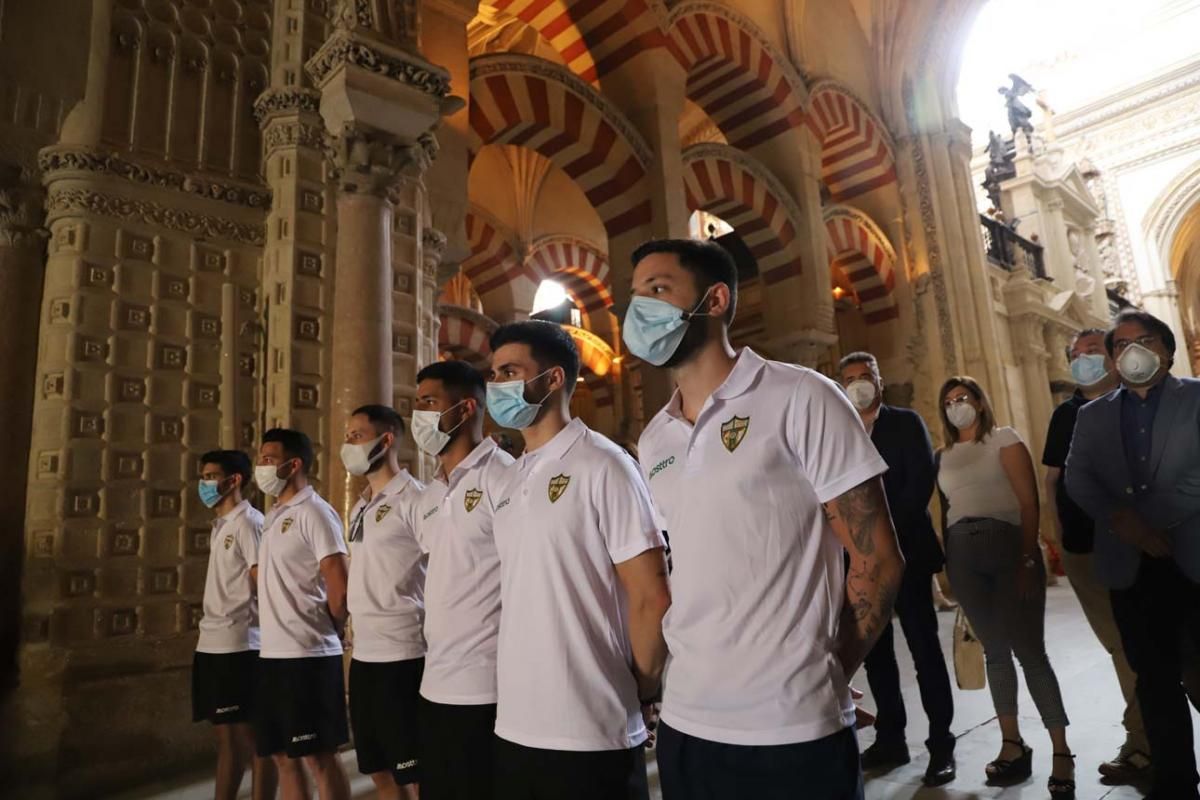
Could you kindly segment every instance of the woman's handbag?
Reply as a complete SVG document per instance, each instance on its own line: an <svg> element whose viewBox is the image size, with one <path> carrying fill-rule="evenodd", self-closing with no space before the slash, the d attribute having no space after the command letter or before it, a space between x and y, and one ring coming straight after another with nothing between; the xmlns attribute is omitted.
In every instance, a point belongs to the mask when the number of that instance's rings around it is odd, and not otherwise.
<svg viewBox="0 0 1200 800"><path fill-rule="evenodd" d="M965 690L978 690L986 687L985 655L982 644L975 635L966 616L960 606L957 613L954 629L953 646L953 656L956 679L959 688Z"/></svg>

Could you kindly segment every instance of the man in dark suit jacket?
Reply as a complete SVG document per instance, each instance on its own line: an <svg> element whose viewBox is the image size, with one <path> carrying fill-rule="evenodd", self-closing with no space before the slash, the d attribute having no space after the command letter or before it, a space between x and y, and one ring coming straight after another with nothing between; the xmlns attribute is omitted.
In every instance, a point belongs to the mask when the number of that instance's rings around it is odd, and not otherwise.
<svg viewBox="0 0 1200 800"><path fill-rule="evenodd" d="M935 483L934 457L929 433L921 417L914 411L882 405L882 383L876 359L868 353L853 353L843 358L839 366L842 386L859 413L876 447L890 469L883 476L888 503L906 565L895 608L915 663L921 699L931 726L927 744L931 757L924 783L934 787L955 779L954 736L949 732L954 712L948 672L938 636L938 623L932 597L931 577L943 568L944 556L927 509ZM875 742L862 755L863 770L895 767L910 761L905 737L906 717L894 648L893 627L890 623L865 661L868 681L878 707Z"/></svg>
<svg viewBox="0 0 1200 800"><path fill-rule="evenodd" d="M1136 694L1140 703L1154 767L1153 800L1200 800L1192 725L1182 680L1196 665L1195 647L1200 641L1200 381L1170 376L1176 349L1175 333L1164 322L1142 311L1126 310L1118 316L1104 343L1115 362L1123 387L1081 408L1066 465L1066 484L1070 496L1095 522L1094 568L1099 582L1110 589L1113 612L1129 662L1137 675Z"/></svg>

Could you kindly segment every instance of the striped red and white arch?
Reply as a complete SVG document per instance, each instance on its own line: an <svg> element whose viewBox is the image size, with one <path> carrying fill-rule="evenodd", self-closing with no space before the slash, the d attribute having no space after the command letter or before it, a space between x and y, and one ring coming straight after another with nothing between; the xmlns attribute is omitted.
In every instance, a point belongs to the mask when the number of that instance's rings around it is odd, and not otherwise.
<svg viewBox="0 0 1200 800"><path fill-rule="evenodd" d="M805 121L821 144L822 179L835 201L842 202L895 182L897 177L893 147L882 123L848 90L832 81L820 81L811 88Z"/></svg>
<svg viewBox="0 0 1200 800"><path fill-rule="evenodd" d="M840 270L846 274L853 288L866 322L874 324L897 318L900 312L894 295L896 253L888 239L869 217L856 209L835 204L823 211L831 269Z"/></svg>

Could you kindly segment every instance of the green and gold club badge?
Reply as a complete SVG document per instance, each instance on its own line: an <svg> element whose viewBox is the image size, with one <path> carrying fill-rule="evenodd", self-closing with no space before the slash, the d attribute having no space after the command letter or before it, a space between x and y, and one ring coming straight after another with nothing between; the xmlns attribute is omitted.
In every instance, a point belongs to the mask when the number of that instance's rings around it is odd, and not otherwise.
<svg viewBox="0 0 1200 800"><path fill-rule="evenodd" d="M562 497L569 485L571 476L559 475L552 478L548 485L548 496L550 501L554 503Z"/></svg>
<svg viewBox="0 0 1200 800"><path fill-rule="evenodd" d="M294 522L293 518L290 517L283 520L281 527L281 533L286 533L290 528Z"/></svg>
<svg viewBox="0 0 1200 800"><path fill-rule="evenodd" d="M377 509L375 516L376 523L380 523L392 509L391 506L384 504Z"/></svg>
<svg viewBox="0 0 1200 800"><path fill-rule="evenodd" d="M479 503L482 497L482 492L478 489L470 489L465 493L464 500L464 508L469 513L475 509Z"/></svg>
<svg viewBox="0 0 1200 800"><path fill-rule="evenodd" d="M735 416L722 424L720 431L722 443L729 452L734 452L744 439L749 427L750 417L741 417Z"/></svg>
<svg viewBox="0 0 1200 800"><path fill-rule="evenodd" d="M224 549L229 550L232 546L234 539L232 534L227 534L224 538L223 542L224 546Z"/></svg>

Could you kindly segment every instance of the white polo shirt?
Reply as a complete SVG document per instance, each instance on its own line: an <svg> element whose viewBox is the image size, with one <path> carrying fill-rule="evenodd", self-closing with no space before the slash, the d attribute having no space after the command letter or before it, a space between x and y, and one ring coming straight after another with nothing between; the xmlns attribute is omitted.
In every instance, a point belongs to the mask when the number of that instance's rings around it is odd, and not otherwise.
<svg viewBox="0 0 1200 800"><path fill-rule="evenodd" d="M348 591L348 608L353 628L352 658L362 662L388 662L420 658L426 653L422 631L426 558L417 542L413 523L417 500L424 487L406 471L402 470L369 500L360 499L350 514L350 537L355 537L356 520L360 520L362 539L350 542L351 550Z"/></svg>
<svg viewBox="0 0 1200 800"><path fill-rule="evenodd" d="M626 600L614 566L664 544L636 463L616 445L575 419L545 445L515 461L494 486L494 533L500 557L502 606L497 669L498 693L497 736L528 747L566 751L622 750L640 745L647 737L639 705L627 627Z"/></svg>
<svg viewBox="0 0 1200 800"><path fill-rule="evenodd" d="M672 604L663 625L671 654L661 719L677 730L706 740L739 745L775 745L817 740L856 723L847 680L836 654L839 618L844 602L844 549L826 519L822 505L887 469L855 411L836 384L807 368L763 359L744 348L728 378L702 407L694 427L682 417L678 392L645 429L638 450L653 496L665 519L673 554Z"/></svg>
<svg viewBox="0 0 1200 800"><path fill-rule="evenodd" d="M454 705L479 705L496 703L496 661L501 607L500 562L494 538L491 486L515 460L486 437L447 477L440 476L427 486L419 501L417 516L418 538L429 557L425 588L425 635L428 648L420 693L431 702Z"/></svg>
<svg viewBox="0 0 1200 800"><path fill-rule="evenodd" d="M250 569L258 563L258 550L264 516L247 501L243 500L229 512L213 520L203 606L204 613L199 625L197 652L219 654L258 650L260 646L257 603L251 582Z"/></svg>
<svg viewBox="0 0 1200 800"><path fill-rule="evenodd" d="M321 560L333 554L347 552L340 519L332 507L309 485L285 503L275 505L266 517L259 553L258 590L261 625L261 658L296 658L341 655L342 647L327 606L326 588L319 567Z"/></svg>

